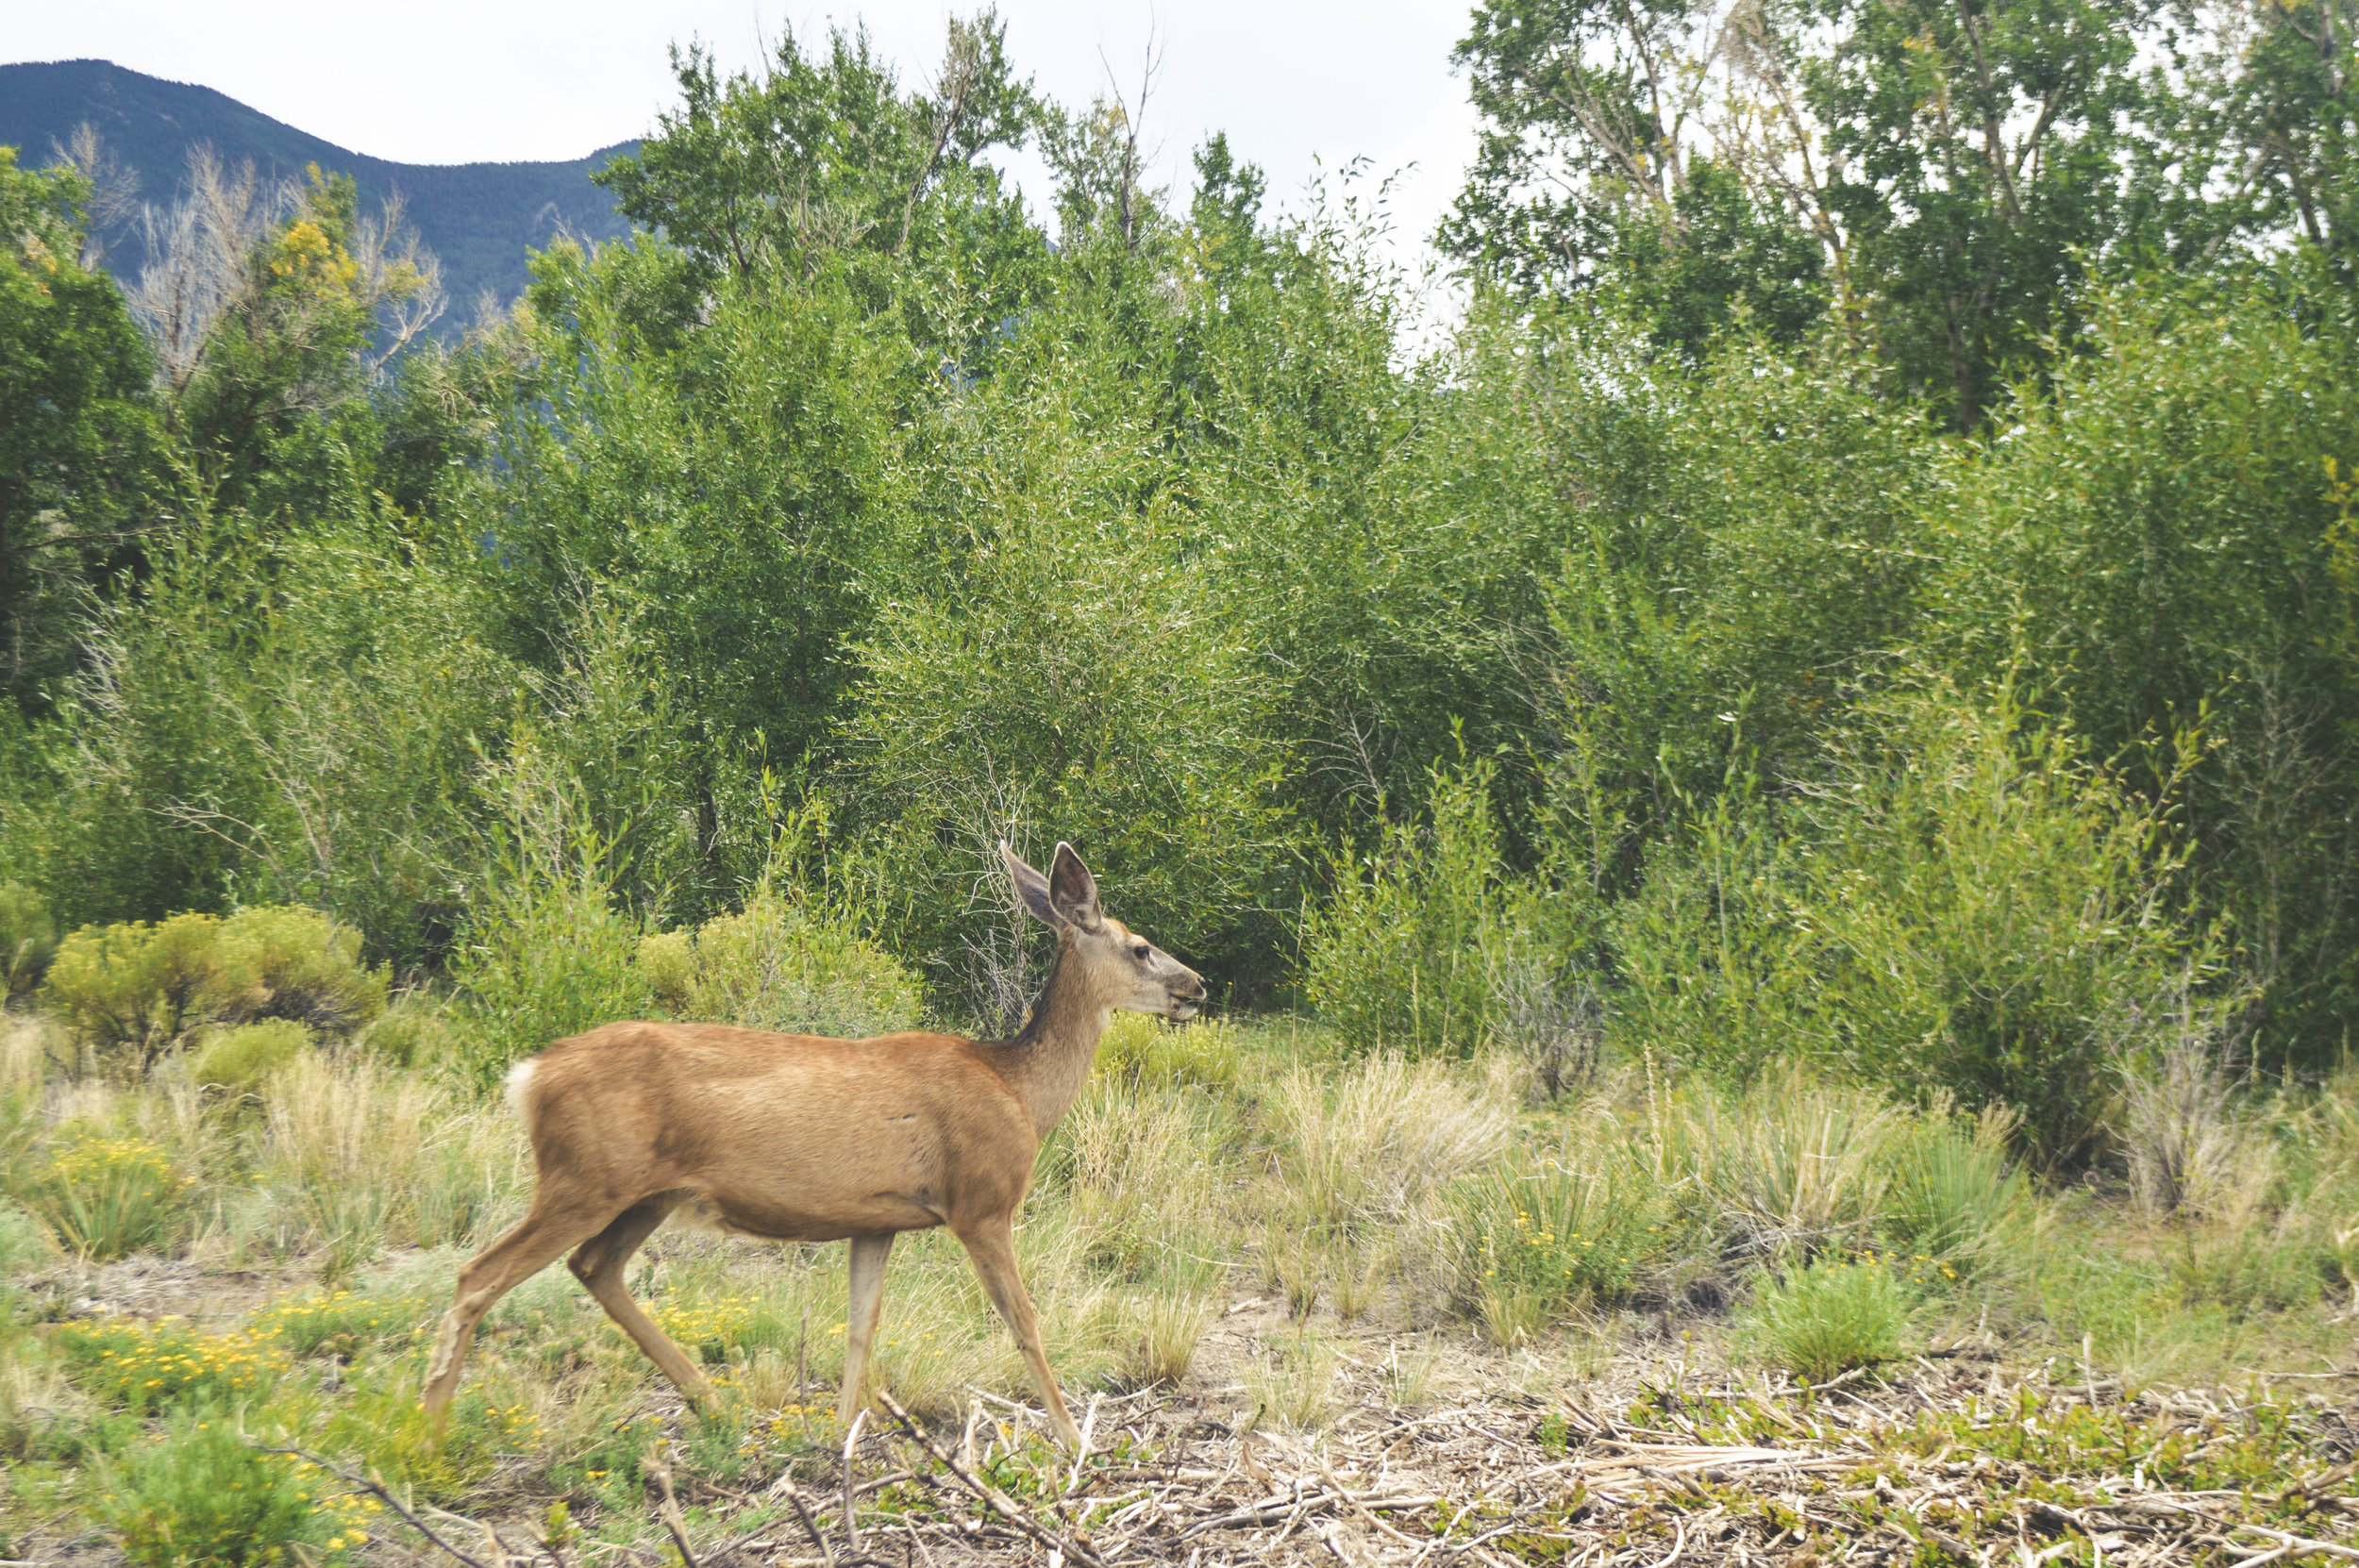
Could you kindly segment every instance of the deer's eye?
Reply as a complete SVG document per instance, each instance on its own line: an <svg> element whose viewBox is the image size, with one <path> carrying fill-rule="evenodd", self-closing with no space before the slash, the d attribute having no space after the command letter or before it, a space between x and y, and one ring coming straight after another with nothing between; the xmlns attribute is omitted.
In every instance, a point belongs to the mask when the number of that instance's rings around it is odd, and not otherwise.
<svg viewBox="0 0 2359 1568"><path fill-rule="evenodd" d="M1133 957L1140 961L1144 961L1149 957L1150 947L1145 943L1140 943L1132 948Z"/></svg>

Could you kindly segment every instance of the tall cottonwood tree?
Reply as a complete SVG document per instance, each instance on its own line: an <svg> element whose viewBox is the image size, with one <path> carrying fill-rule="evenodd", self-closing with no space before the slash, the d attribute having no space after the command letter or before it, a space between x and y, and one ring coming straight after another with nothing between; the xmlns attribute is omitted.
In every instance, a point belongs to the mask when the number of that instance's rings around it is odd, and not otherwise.
<svg viewBox="0 0 2359 1568"><path fill-rule="evenodd" d="M2010 364L2071 322L2071 295L2090 261L2126 244L2141 206L2130 199L2150 91L2134 56L2153 8L2140 0L1489 0L1456 52L1486 124L1478 162L1441 239L1470 269L1531 290L1614 283L1634 288L1663 334L1687 340L1740 305L1761 324L1792 332L1808 313L1797 294L1825 279L1824 298L1870 333L1882 358L1967 429L1979 423Z"/></svg>

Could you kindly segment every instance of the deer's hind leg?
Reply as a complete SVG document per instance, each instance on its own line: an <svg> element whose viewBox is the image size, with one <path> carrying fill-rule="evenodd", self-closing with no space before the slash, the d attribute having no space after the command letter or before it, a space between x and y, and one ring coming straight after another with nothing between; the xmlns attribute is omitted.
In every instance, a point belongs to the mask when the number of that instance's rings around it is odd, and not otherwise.
<svg viewBox="0 0 2359 1568"><path fill-rule="evenodd" d="M705 1405L713 1398L713 1389L687 1355L648 1318L624 1288L624 1276L629 1258L690 1193L670 1192L651 1195L629 1207L575 1251L567 1265L614 1322L625 1331L690 1401Z"/></svg>
<svg viewBox="0 0 2359 1568"><path fill-rule="evenodd" d="M605 1217L536 1205L515 1227L460 1269L457 1277L454 1304L443 1322L426 1381L423 1405L439 1420L455 1393L464 1354L482 1317L510 1291L606 1225Z"/></svg>

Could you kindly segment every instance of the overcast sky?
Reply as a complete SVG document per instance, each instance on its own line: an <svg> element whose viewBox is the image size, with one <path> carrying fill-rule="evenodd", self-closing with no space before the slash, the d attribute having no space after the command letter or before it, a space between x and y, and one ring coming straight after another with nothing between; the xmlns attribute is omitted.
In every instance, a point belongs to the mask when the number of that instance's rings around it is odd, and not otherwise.
<svg viewBox="0 0 2359 1568"><path fill-rule="evenodd" d="M830 24L862 22L909 83L926 79L940 57L947 5L910 0L821 7L777 0L412 0L394 6L323 5L317 0L75 0L74 5L14 6L0 48L9 61L99 58L153 75L213 88L295 126L363 154L411 162L570 158L643 133L674 98L666 45L701 39L727 66L749 66L783 25L814 39ZM1465 27L1467 1L1193 0L1193 4L1002 0L1011 59L1052 97L1080 106L1107 86L1109 67L1132 93L1151 28L1163 58L1145 124L1168 185L1186 189L1188 153L1210 130L1226 129L1234 151L1267 170L1274 198L1294 206L1317 171L1364 157L1378 175L1399 175L1389 205L1409 262L1447 206L1473 149L1473 117L1447 54ZM1038 209L1046 182L1035 158L1012 166Z"/></svg>

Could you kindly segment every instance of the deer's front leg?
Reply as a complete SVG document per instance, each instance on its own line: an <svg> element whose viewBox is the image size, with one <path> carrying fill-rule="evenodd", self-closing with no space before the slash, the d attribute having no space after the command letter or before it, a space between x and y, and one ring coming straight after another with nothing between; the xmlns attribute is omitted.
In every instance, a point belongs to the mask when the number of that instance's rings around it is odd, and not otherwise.
<svg viewBox="0 0 2359 1568"><path fill-rule="evenodd" d="M1041 1344L1033 1306L1022 1280L1013 1253L1011 1220L1004 1216L958 1234L996 1309L1012 1330L1059 1437L1069 1450L1079 1452L1080 1435L1062 1398Z"/></svg>
<svg viewBox="0 0 2359 1568"><path fill-rule="evenodd" d="M838 1418L847 1427L864 1402L863 1376L880 1315L882 1284L895 1234L890 1232L850 1239L845 1356Z"/></svg>

